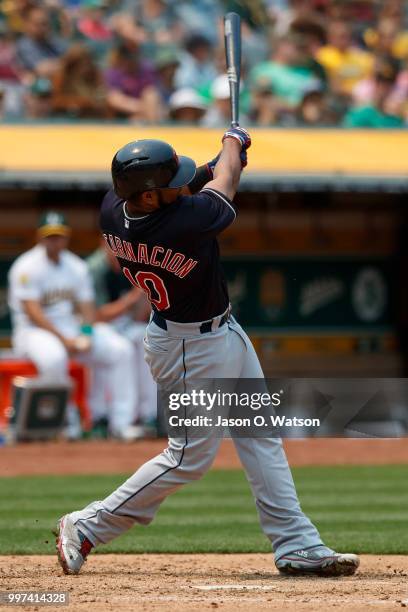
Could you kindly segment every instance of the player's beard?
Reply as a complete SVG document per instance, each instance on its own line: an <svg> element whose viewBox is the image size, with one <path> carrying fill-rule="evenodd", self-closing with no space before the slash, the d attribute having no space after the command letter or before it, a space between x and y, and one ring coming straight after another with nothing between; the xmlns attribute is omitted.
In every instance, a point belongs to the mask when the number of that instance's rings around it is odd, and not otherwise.
<svg viewBox="0 0 408 612"><path fill-rule="evenodd" d="M161 209L171 206L177 199L178 195L174 197L174 199L170 201L165 201L165 200L161 191L162 190L157 190L158 202L160 210Z"/></svg>
<svg viewBox="0 0 408 612"><path fill-rule="evenodd" d="M164 201L164 199L161 190L157 190L157 194L159 206L160 208L164 208L165 207L169 205Z"/></svg>

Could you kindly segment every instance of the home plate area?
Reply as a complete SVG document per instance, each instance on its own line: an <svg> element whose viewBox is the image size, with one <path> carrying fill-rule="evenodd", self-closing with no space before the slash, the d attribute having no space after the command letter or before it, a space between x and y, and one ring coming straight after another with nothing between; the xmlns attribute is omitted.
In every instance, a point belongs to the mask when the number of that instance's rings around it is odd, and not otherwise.
<svg viewBox="0 0 408 612"><path fill-rule="evenodd" d="M246 610L311 610L335 608L339 610L362 609L367 610L394 610L408 606L408 557L399 555L362 555L360 568L354 577L338 578L281 577L273 565L271 554L209 554L179 555L157 554L125 555L97 554L90 557L80 576L64 576L53 556L0 556L0 591L64 591L69 593L69 610L88 610L92 608L100 611L127 610L168 610L172 607L179 612L220 608L225 611ZM25 610L40 609L33 606L24 606Z"/></svg>

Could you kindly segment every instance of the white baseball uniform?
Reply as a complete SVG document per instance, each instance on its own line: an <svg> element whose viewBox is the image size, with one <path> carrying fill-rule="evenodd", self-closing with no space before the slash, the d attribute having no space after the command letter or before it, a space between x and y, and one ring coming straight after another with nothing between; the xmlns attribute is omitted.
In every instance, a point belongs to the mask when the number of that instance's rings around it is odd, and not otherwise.
<svg viewBox="0 0 408 612"><path fill-rule="evenodd" d="M136 416L141 422L146 423L154 421L157 416L157 387L144 356L144 341L147 323L133 320L128 316L126 321L124 317L119 321L112 322L116 331L127 338L132 342L134 348L135 362L134 375L136 391Z"/></svg>
<svg viewBox="0 0 408 612"><path fill-rule="evenodd" d="M22 302L26 300L34 300L39 302L46 317L60 333L69 338L74 338L80 334L80 320L75 311L75 303L94 301L94 294L92 284L86 264L79 257L67 250L62 252L58 264L48 258L45 248L40 243L16 259L9 271L9 304L12 316L13 331L12 342L17 353L33 361L41 374L55 380L66 376L69 357L63 344L54 334L35 325L27 315ZM94 325L90 352L75 355L89 365L93 372L89 401L94 421L106 413L105 386L102 390L97 380L103 377L109 389L110 397L110 427L112 432L118 434L133 422L134 398L134 385L123 383L132 379L134 358L132 343L117 333L108 325L99 323Z"/></svg>
<svg viewBox="0 0 408 612"><path fill-rule="evenodd" d="M134 418L146 424L157 418L157 388L144 357L144 340L147 322L135 320L130 314L123 314L109 322L118 333L131 341L134 348L134 365L132 378L135 388L136 401L134 412ZM97 307L116 300L132 288L121 272L116 272L110 269L105 249L98 249L86 260L96 295L96 303ZM115 291L110 291L109 273L117 280Z"/></svg>

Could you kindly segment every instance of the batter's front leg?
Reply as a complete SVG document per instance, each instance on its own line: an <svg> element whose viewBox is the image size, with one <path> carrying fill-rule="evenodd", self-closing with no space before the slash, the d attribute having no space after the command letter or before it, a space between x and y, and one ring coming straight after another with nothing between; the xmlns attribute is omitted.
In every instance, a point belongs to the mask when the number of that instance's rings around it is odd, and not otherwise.
<svg viewBox="0 0 408 612"><path fill-rule="evenodd" d="M168 447L162 453L143 465L124 483L114 492L102 501L93 502L81 511L73 512L70 516L74 523L94 546L101 543L106 543L132 527L135 523L146 524L151 522L164 499L183 485L202 477L212 464L221 440L214 437L186 439L170 439Z"/></svg>
<svg viewBox="0 0 408 612"><path fill-rule="evenodd" d="M255 499L262 529L271 542L276 558L293 551L321 545L321 539L317 530L310 520L301 510L292 476L280 438L235 438L234 443L244 468ZM260 385L263 385L263 373L258 358L250 340L240 326L233 320L230 324L231 331L235 333L235 342L245 343L245 355L240 375L242 379L260 379Z"/></svg>
<svg viewBox="0 0 408 612"><path fill-rule="evenodd" d="M308 517L301 510L291 472L287 462L286 456L280 439L262 438L240 438L234 440L237 451L244 468L254 496L262 530L271 541L276 558L293 551L321 545L322 543L319 533Z"/></svg>

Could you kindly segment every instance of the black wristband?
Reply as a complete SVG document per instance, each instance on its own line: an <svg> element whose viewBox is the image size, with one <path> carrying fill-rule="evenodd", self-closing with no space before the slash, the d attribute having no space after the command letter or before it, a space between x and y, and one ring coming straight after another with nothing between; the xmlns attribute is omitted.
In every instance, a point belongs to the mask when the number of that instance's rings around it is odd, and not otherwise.
<svg viewBox="0 0 408 612"><path fill-rule="evenodd" d="M192 194L199 192L207 183L213 179L213 174L211 170L208 165L209 164L205 164L197 168L195 176L192 180L188 185L188 186Z"/></svg>

